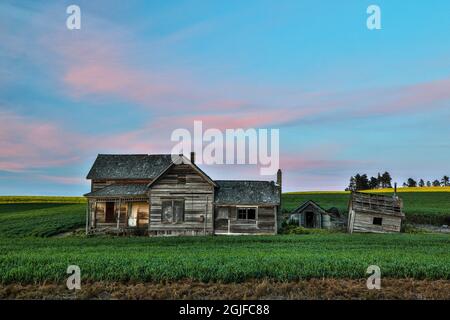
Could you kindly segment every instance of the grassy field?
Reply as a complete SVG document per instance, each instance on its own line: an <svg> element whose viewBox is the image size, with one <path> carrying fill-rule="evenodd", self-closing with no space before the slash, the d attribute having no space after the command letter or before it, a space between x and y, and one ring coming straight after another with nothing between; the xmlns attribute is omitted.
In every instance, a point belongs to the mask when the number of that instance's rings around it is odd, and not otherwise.
<svg viewBox="0 0 450 320"><path fill-rule="evenodd" d="M17 203L54 203L58 204L65 203L86 203L86 199L83 197L75 197L53 196L0 196L0 204Z"/></svg>
<svg viewBox="0 0 450 320"><path fill-rule="evenodd" d="M437 225L450 224L450 192L410 192L402 191L399 195L403 200L405 213L407 221L414 223L433 224ZM283 210L289 212L293 210L307 200L313 200L326 209L333 207L338 208L340 212L346 215L347 211L350 194L346 192L297 192L284 194L282 198L283 204ZM392 193L381 193L383 194L392 195Z"/></svg>
<svg viewBox="0 0 450 320"><path fill-rule="evenodd" d="M238 282L265 278L285 281L314 278L364 278L367 267L372 264L380 266L385 277L396 278L435 279L450 279L450 239L449 235L429 234L395 234L391 235L359 234L350 235L342 233L311 235L212 237L185 237L163 238L133 237L87 237L83 235L63 237L49 237L84 225L85 204L46 204L26 203L22 204L5 204L0 206L0 283L18 283L60 282L67 278L66 270L68 265L74 264L80 266L83 280L96 281L152 281L189 279L206 282L211 281Z"/></svg>
<svg viewBox="0 0 450 320"><path fill-rule="evenodd" d="M450 238L446 235L422 235L400 234L393 235L341 234L327 234L329 235L226 237L190 237L156 238L141 237L127 238L107 238L103 237L91 238L80 237L58 238L18 238L11 241L6 238L0 238L0 282L5 283L17 282L32 283L47 281L58 282L66 278L67 266L73 264L80 266L82 273L82 279L93 281L153 281L191 279L205 282L210 281L239 282L249 279L258 279L267 278L286 281L313 278L365 278L368 265L379 265L384 276L392 278L441 279L450 279Z"/></svg>
<svg viewBox="0 0 450 320"><path fill-rule="evenodd" d="M0 204L0 237L8 237L41 236L50 236L72 230L84 226L86 205L84 204L73 204L39 203L18 203L14 204Z"/></svg>

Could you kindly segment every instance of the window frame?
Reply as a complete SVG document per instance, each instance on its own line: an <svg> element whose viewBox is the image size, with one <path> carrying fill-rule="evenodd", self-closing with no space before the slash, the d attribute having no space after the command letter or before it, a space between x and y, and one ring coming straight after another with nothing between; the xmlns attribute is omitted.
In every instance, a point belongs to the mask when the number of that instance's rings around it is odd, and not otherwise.
<svg viewBox="0 0 450 320"><path fill-rule="evenodd" d="M171 198L169 199L161 199L161 223L167 224L171 224L184 223L185 221L185 199L183 198ZM164 210L165 206L164 203L168 203L169 202L171 203L170 207L172 212L172 216L171 220L169 220L165 219L165 215ZM182 216L181 220L179 220L176 214L175 209L176 208L175 203L178 202L182 203L181 207L182 209Z"/></svg>
<svg viewBox="0 0 450 320"><path fill-rule="evenodd" d="M257 221L258 219L258 206L237 206L236 209L236 219L240 221ZM254 219L249 219L248 216L248 210L250 209L254 209L255 211L255 215ZM242 219L239 215L239 210L240 210L242 209L246 210L246 218Z"/></svg>
<svg viewBox="0 0 450 320"><path fill-rule="evenodd" d="M373 223L373 225L382 226L383 218L381 217L373 217L372 225ZM378 222L379 220L379 223L376 223L376 221Z"/></svg>

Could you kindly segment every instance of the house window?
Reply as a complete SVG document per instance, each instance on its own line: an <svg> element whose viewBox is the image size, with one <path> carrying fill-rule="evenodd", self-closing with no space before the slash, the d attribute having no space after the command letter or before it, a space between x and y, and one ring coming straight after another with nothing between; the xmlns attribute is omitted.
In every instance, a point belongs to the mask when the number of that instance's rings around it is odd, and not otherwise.
<svg viewBox="0 0 450 320"><path fill-rule="evenodd" d="M256 208L238 208L238 219L241 220L255 220L256 218Z"/></svg>
<svg viewBox="0 0 450 320"><path fill-rule="evenodd" d="M382 218L378 217L374 217L373 220L373 224L376 225L380 225L381 227L382 223Z"/></svg>
<svg viewBox="0 0 450 320"><path fill-rule="evenodd" d="M166 200L162 201L162 222L167 223L176 223L183 222L184 220L184 200Z"/></svg>

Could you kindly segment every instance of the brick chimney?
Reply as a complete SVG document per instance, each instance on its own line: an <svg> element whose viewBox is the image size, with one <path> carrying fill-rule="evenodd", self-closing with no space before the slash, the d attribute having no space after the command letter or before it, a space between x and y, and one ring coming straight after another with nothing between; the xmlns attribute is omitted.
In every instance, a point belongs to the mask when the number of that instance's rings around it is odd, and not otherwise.
<svg viewBox="0 0 450 320"><path fill-rule="evenodd" d="M195 152L191 152L190 155L190 160L192 164L195 164Z"/></svg>

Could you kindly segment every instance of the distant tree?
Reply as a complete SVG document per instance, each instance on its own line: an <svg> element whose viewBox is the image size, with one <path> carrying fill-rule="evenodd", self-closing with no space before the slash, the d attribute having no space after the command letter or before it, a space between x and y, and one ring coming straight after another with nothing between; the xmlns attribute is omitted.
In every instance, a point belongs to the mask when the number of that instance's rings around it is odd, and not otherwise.
<svg viewBox="0 0 450 320"><path fill-rule="evenodd" d="M366 174L356 174L354 177L355 180L356 190L364 190L369 189L369 182L368 178Z"/></svg>
<svg viewBox="0 0 450 320"><path fill-rule="evenodd" d="M434 187L439 187L441 185L439 180L434 180L432 184L433 184Z"/></svg>
<svg viewBox="0 0 450 320"><path fill-rule="evenodd" d="M403 188L404 186L405 188L409 186L408 185L405 181L403 184Z"/></svg>
<svg viewBox="0 0 450 320"><path fill-rule="evenodd" d="M449 177L445 175L442 179L441 181L442 185L443 186L445 187L450 186L450 179Z"/></svg>
<svg viewBox="0 0 450 320"><path fill-rule="evenodd" d="M392 188L392 179L389 172L386 171L382 174L381 179L381 187L384 188Z"/></svg>
<svg viewBox="0 0 450 320"><path fill-rule="evenodd" d="M423 179L420 179L418 185L420 187L424 187L425 185L425 183Z"/></svg>
<svg viewBox="0 0 450 320"><path fill-rule="evenodd" d="M410 187L417 187L417 182L412 178L408 178L407 182L407 186Z"/></svg>
<svg viewBox="0 0 450 320"><path fill-rule="evenodd" d="M355 178L353 176L349 178L351 179L350 180L348 188L347 187L346 191L356 191L356 185Z"/></svg>
<svg viewBox="0 0 450 320"><path fill-rule="evenodd" d="M369 188L372 189L377 189L379 185L379 182L378 178L374 177L371 177L369 183Z"/></svg>
<svg viewBox="0 0 450 320"><path fill-rule="evenodd" d="M432 183L428 180L426 183L427 187L431 187L432 185Z"/></svg>

